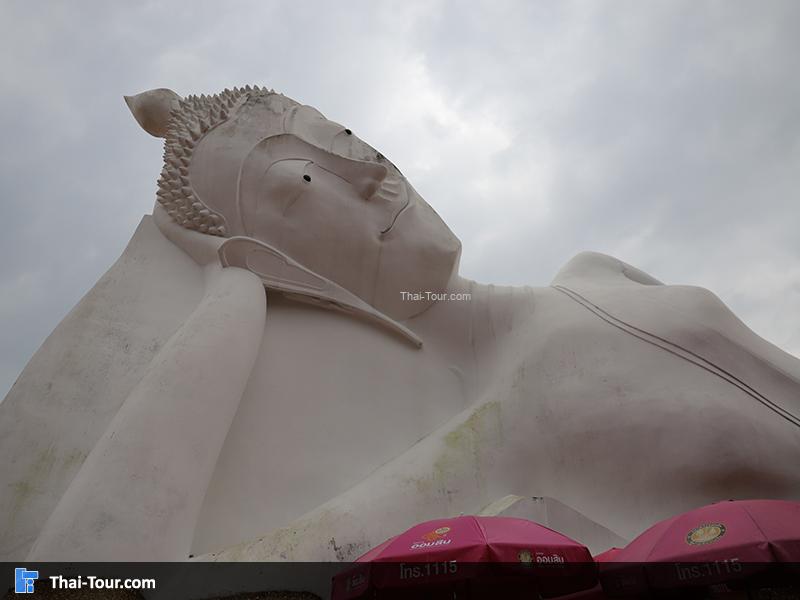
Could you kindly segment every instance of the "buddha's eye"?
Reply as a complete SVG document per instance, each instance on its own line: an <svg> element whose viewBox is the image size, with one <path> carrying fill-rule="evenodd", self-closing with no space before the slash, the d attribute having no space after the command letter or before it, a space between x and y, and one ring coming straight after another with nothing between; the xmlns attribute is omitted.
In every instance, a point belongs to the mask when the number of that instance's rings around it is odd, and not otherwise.
<svg viewBox="0 0 800 600"><path fill-rule="evenodd" d="M304 173L303 178L306 182L311 182L311 176L307 174L305 174Z"/></svg>

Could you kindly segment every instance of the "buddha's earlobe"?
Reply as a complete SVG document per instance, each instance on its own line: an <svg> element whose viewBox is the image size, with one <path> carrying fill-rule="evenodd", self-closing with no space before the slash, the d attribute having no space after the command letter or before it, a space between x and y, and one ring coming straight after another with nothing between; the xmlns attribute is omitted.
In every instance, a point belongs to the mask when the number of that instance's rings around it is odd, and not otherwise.
<svg viewBox="0 0 800 600"><path fill-rule="evenodd" d="M124 99L136 120L143 129L155 137L165 138L166 136L172 109L178 106L181 99L178 94L166 88L159 88L140 93L132 96L124 96Z"/></svg>

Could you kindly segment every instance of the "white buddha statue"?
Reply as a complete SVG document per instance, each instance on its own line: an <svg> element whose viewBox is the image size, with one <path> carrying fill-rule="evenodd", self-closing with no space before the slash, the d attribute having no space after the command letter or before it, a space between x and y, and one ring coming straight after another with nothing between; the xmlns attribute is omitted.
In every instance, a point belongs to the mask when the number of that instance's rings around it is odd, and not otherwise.
<svg viewBox="0 0 800 600"><path fill-rule="evenodd" d="M4 560L183 560L188 558L346 560L421 520L479 511L509 494L553 497L625 539L659 519L717 499L759 497L800 499L800 362L754 334L711 293L701 288L668 285L610 256L584 252L570 261L547 287L507 287L475 283L458 275L460 242L393 164L346 128L278 93L250 87L185 100L168 90L154 90L126 100L140 125L165 139L165 162L153 216L145 216L121 258L60 324L31 360L0 407L0 557Z"/></svg>

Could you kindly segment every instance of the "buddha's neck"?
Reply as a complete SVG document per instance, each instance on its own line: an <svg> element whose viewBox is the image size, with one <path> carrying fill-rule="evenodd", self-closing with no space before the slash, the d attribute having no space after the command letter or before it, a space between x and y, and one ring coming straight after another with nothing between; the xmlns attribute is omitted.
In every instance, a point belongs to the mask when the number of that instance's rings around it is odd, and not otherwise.
<svg viewBox="0 0 800 600"><path fill-rule="evenodd" d="M443 297L421 314L407 321L407 325L420 336L427 347L437 352L444 353L453 364L464 370L479 370L494 369L497 362L503 360L504 348L516 347L506 343L511 336L532 335L533 319L537 294L535 288L490 285L482 284L457 276L449 283Z"/></svg>

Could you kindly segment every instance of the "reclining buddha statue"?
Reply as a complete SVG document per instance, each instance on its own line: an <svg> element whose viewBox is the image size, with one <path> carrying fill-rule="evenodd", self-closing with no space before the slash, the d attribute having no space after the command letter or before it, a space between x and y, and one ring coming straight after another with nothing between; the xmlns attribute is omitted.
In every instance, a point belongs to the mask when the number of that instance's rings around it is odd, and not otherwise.
<svg viewBox="0 0 800 600"><path fill-rule="evenodd" d="M209 96L182 97L164 88L125 98L138 124L164 141L164 161L153 214L144 217L123 254L42 344L0 406L0 555L3 560L184 560L193 557L276 560L347 560L421 520L480 511L507 495L553 498L627 540L657 520L718 499L761 497L800 499L800 362L750 331L716 296L702 288L664 284L641 270L609 256L585 251L569 261L546 287L509 287L478 283L459 276L460 241L393 164L349 129L280 94L250 86Z"/></svg>

